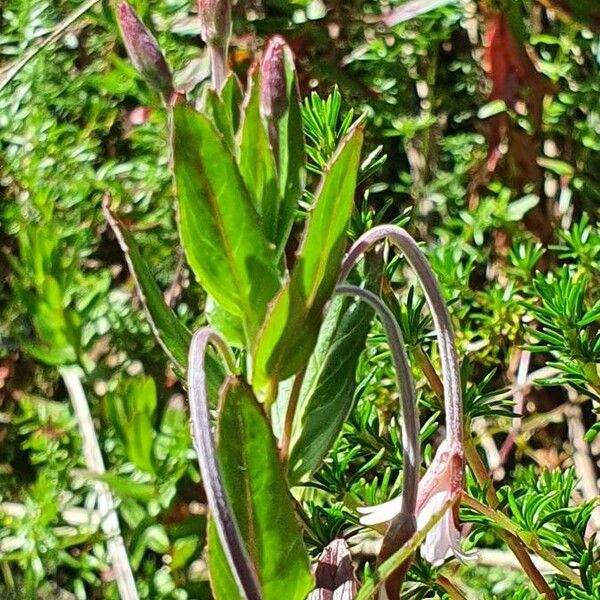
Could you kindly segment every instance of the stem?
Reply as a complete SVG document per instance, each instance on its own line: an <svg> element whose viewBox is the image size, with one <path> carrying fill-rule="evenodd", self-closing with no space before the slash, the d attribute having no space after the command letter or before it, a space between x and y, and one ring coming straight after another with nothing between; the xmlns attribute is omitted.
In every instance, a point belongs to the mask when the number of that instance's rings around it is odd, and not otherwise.
<svg viewBox="0 0 600 600"><path fill-rule="evenodd" d="M136 588L135 581L120 528L115 501L107 484L101 481L95 481L94 486L97 496L97 503L101 527L107 538L106 544L118 590L122 600L138 600L139 596ZM60 372L72 404L82 442L82 450L87 469L97 476L105 473L105 467L86 396L81 381L78 367L60 367Z"/></svg>
<svg viewBox="0 0 600 600"><path fill-rule="evenodd" d="M448 578L442 575L439 575L436 581L437 581L438 585L443 588L452 600L466 600L465 597L455 584L451 582Z"/></svg>
<svg viewBox="0 0 600 600"><path fill-rule="evenodd" d="M401 515L415 516L418 489L420 457L419 434L419 422L417 410L416 393L409 362L401 332L397 322L392 312L378 296L369 290L350 285L336 287L335 293L345 295L356 296L371 306L378 316L385 329L394 365L401 402L403 449L403 482Z"/></svg>
<svg viewBox="0 0 600 600"><path fill-rule="evenodd" d="M219 350L225 359L230 370L234 371L234 359L228 346L216 331L206 327L196 332L191 341L188 364L188 383L192 433L202 477L209 504L223 549L241 594L245 600L261 600L262 596L256 573L248 555L227 496L225 492L217 460L215 443L211 428L209 406L206 388L206 379L204 366L207 349L209 342Z"/></svg>
<svg viewBox="0 0 600 600"><path fill-rule="evenodd" d="M553 567L559 573L567 579L573 584L580 587L582 586L582 582L581 577L540 544L538 537L535 534L528 545L524 542L534 552Z"/></svg>
<svg viewBox="0 0 600 600"><path fill-rule="evenodd" d="M11 591L14 591L16 588L13 576L10 567L6 561L0 561L0 569L2 573L6 588Z"/></svg>
<svg viewBox="0 0 600 600"><path fill-rule="evenodd" d="M474 474L479 485L484 489L486 489L486 499L488 503L492 508L496 508L499 504L494 487L488 471L474 445L471 437L470 436L464 440L464 448L466 460Z"/></svg>
<svg viewBox="0 0 600 600"><path fill-rule="evenodd" d="M525 550L526 546L550 564L561 574L575 585L581 586L581 577L559 560L542 545L534 532L528 533L529 540L524 539L519 529L501 512L494 510L498 505L496 493L487 470L475 448L470 437L465 443L465 456L480 486L487 487L486 499L492 508L487 507L476 500L465 495L463 497L464 503L492 520L501 530L500 535L514 553L536 587L542 593L553 594L547 598L555 598L554 594L548 587L543 577ZM542 580L546 589L542 589ZM526 560L523 552L528 556Z"/></svg>
<svg viewBox="0 0 600 600"><path fill-rule="evenodd" d="M382 239L386 239L401 251L417 275L424 292L434 321L441 360L443 379L444 399L448 436L451 440L462 444L463 434L462 392L458 359L451 320L437 280L425 256L415 241L405 230L393 225L381 225L374 228L361 236L353 245L343 261L338 281L343 281L359 259L369 248Z"/></svg>
<svg viewBox="0 0 600 600"><path fill-rule="evenodd" d="M545 595L546 600L557 600L557 596L551 589L541 573L535 565L521 540L508 532L503 531L499 532L500 536L508 546L519 561L527 575L538 592Z"/></svg>
<svg viewBox="0 0 600 600"><path fill-rule="evenodd" d="M373 574L371 578L366 581L356 596L354 600L367 600L371 599L378 589L385 581L392 574L413 554L424 540L433 527L440 521L445 514L454 504L455 500L448 500L432 517L424 527L416 532L405 545L379 566Z"/></svg>
<svg viewBox="0 0 600 600"><path fill-rule="evenodd" d="M212 86L219 95L227 78L228 71L227 66L227 52L224 48L210 44L208 45L211 67L211 80Z"/></svg>
<svg viewBox="0 0 600 600"><path fill-rule="evenodd" d="M293 422L297 407L300 394L306 371L306 369L304 369L296 375L290 396L286 412L283 431L280 443L280 457L283 463L287 460L291 438Z"/></svg>
<svg viewBox="0 0 600 600"><path fill-rule="evenodd" d="M428 356L420 345L415 345L413 348L413 353L418 365L427 379L434 393L442 400L444 396L443 384L431 362Z"/></svg>

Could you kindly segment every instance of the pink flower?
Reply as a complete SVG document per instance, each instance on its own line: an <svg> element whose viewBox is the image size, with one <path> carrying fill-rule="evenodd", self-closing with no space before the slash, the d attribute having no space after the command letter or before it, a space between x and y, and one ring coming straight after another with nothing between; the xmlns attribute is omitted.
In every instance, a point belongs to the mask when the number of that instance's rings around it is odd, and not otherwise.
<svg viewBox="0 0 600 600"><path fill-rule="evenodd" d="M463 490L464 466L463 448L459 443L446 438L440 445L433 460L419 484L416 511L417 527L420 531L449 500L458 501ZM453 506L429 532L421 548L422 556L435 567L441 565L445 559L453 555L462 560L470 557L462 551L460 544L461 537L458 525L458 505L456 501ZM364 515L359 521L365 525L374 525L389 521L400 512L401 498L396 498L377 506L358 508L359 512Z"/></svg>

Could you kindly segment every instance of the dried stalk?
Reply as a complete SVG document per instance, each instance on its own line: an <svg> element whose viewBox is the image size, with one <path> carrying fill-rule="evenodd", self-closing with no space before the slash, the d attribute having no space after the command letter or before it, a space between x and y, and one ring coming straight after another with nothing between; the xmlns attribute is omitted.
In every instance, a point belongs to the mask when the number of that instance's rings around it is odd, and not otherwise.
<svg viewBox="0 0 600 600"><path fill-rule="evenodd" d="M115 501L108 486L99 480L94 483L97 496L97 504L101 527L107 538L107 547L115 580L122 600L138 600L138 595L133 574L120 528ZM61 367L60 372L71 400L82 442L82 449L87 469L94 474L101 475L105 473L105 467L85 393L81 381L78 367Z"/></svg>

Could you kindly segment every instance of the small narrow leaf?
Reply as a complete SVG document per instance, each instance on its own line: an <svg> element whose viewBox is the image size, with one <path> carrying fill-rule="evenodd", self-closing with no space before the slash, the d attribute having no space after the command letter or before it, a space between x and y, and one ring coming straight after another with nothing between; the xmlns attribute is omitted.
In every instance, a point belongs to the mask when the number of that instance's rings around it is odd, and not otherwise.
<svg viewBox="0 0 600 600"><path fill-rule="evenodd" d="M176 185L179 204L180 233L188 261L199 282L214 299L227 311L242 318L247 338L252 340L264 317L267 305L278 289L279 282L274 253L263 236L258 217L232 155L208 118L185 106L177 106L174 110L174 148Z"/></svg>
<svg viewBox="0 0 600 600"><path fill-rule="evenodd" d="M355 188L363 136L361 127L356 127L344 140L324 174L316 196L315 206L308 220L297 263L289 281L273 302L268 315L261 329L254 354L254 385L256 390L275 389L278 382L292 375L305 366L316 342L322 319L323 307L330 297L337 278L346 240L346 229L353 209Z"/></svg>
<svg viewBox="0 0 600 600"><path fill-rule="evenodd" d="M106 198L103 205L104 214L125 256L126 261L153 333L168 357L183 375L187 368L188 350L191 339L191 335L185 326L181 324L172 310L166 304L163 296L130 232L112 214L108 206L108 198ZM219 361L209 354L206 360L206 369L207 383L211 396L215 397L224 377L224 373Z"/></svg>
<svg viewBox="0 0 600 600"><path fill-rule="evenodd" d="M191 338L191 334L179 321L171 309L166 305L164 298L131 234L112 214L108 206L108 199L105 199L103 206L104 213L108 223L111 227L124 254L130 273L134 280L138 294L146 312L147 317L154 334L169 358L182 370L186 369L188 349Z"/></svg>
<svg viewBox="0 0 600 600"><path fill-rule="evenodd" d="M238 163L242 177L251 195L255 208L261 217L264 234L270 242L277 244L277 230L279 206L279 194L275 162L266 127L260 112L260 92L257 68L249 77L249 86L243 112L239 135L238 154Z"/></svg>
<svg viewBox="0 0 600 600"><path fill-rule="evenodd" d="M200 102L201 112L210 117L215 127L221 134L229 150L233 153L235 149L235 133L239 125L240 113L240 107L243 96L237 76L232 72L227 79L220 93L218 93L213 89L207 89Z"/></svg>
<svg viewBox="0 0 600 600"><path fill-rule="evenodd" d="M277 142L276 162L277 166L281 204L278 211L276 240L278 240L277 251L278 256L282 254L293 224L298 204L301 199L305 184L305 172L304 137L300 97L293 55L290 48L286 44L283 55L286 84L287 102L286 110L275 122Z"/></svg>
<svg viewBox="0 0 600 600"><path fill-rule="evenodd" d="M249 386L239 378L230 377L222 389L218 426L218 455L224 486L249 555L257 571L264 600L304 600L312 588L308 557L294 512L291 498L282 470L275 440L261 407L256 400Z"/></svg>

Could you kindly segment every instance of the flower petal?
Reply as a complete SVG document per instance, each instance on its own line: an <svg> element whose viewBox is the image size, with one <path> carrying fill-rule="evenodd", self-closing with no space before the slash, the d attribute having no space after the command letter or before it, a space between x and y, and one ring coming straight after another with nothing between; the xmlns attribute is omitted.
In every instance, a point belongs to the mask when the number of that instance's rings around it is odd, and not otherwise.
<svg viewBox="0 0 600 600"><path fill-rule="evenodd" d="M439 566L453 553L455 548L459 548L460 533L454 522L452 511L448 510L437 524L430 530L421 548L421 552L423 557L434 566ZM417 515L417 526L419 530L424 528L429 521L442 507L447 502L450 497L449 490L441 490L431 495Z"/></svg>
<svg viewBox="0 0 600 600"><path fill-rule="evenodd" d="M453 554L459 534L458 530L455 528L451 513L446 513L441 520L428 534L424 543L421 548L422 557L434 566L439 566L449 557Z"/></svg>
<svg viewBox="0 0 600 600"><path fill-rule="evenodd" d="M360 523L364 525L374 525L384 523L394 518L397 514L401 512L401 507L402 501L401 497L396 497L396 498L381 504L373 506L359 507L356 510L363 515L360 519Z"/></svg>

